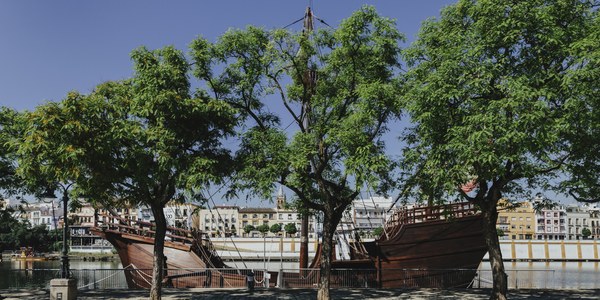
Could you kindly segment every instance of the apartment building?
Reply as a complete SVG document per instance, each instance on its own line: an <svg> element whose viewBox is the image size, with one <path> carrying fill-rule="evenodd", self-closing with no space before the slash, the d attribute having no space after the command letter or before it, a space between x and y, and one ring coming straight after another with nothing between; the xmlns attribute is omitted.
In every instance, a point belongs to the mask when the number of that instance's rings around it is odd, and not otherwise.
<svg viewBox="0 0 600 300"><path fill-rule="evenodd" d="M535 212L532 203L528 201L512 204L505 200L499 202L497 226L504 234L502 239L525 240L530 240L534 238L535 234Z"/></svg>
<svg viewBox="0 0 600 300"><path fill-rule="evenodd" d="M567 216L565 208L562 206L558 206L553 208L543 208L536 212L535 219L536 222L535 227L535 235L537 240L564 240L567 235Z"/></svg>
<svg viewBox="0 0 600 300"><path fill-rule="evenodd" d="M368 233L372 233L375 228L383 227L390 215L389 211L393 203L393 199L388 197L376 197L365 198L354 200L352 204L352 219L355 229L361 231Z"/></svg>
<svg viewBox="0 0 600 300"><path fill-rule="evenodd" d="M222 205L220 206L216 206L210 209L200 209L198 213L199 215L199 224L197 228L213 237L220 236L237 236L241 234L238 231L238 224L239 206L232 206Z"/></svg>

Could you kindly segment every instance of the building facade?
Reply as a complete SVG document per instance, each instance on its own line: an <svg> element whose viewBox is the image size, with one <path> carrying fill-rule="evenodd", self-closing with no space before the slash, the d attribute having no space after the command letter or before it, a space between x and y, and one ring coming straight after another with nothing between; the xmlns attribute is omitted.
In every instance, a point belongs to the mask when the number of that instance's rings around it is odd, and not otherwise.
<svg viewBox="0 0 600 300"><path fill-rule="evenodd" d="M390 215L390 209L393 203L393 199L384 197L370 197L365 199L358 199L353 201L352 206L352 221L355 229L365 233L372 234L375 229L380 227L384 227L385 224Z"/></svg>
<svg viewBox="0 0 600 300"><path fill-rule="evenodd" d="M212 237L221 236L239 236L238 227L239 227L238 222L239 206L229 206L224 205L220 206L216 206L211 209L199 209L199 223L198 228Z"/></svg>
<svg viewBox="0 0 600 300"><path fill-rule="evenodd" d="M525 240L530 240L534 238L535 234L535 212L532 203L528 201L518 203L513 205L504 200L500 202L498 212L497 229L500 229L503 233L502 239Z"/></svg>
<svg viewBox="0 0 600 300"><path fill-rule="evenodd" d="M567 235L567 222L566 211L563 206L558 206L554 208L543 208L536 212L535 221L536 219L535 230L536 239L543 240L564 240Z"/></svg>

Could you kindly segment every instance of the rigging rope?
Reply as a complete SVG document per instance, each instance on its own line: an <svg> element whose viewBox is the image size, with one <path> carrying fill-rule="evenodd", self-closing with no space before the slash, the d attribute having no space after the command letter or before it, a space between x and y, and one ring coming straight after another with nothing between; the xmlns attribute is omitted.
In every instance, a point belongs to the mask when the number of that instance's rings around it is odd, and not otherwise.
<svg viewBox="0 0 600 300"><path fill-rule="evenodd" d="M248 268L240 253L238 248L231 236L230 234L230 239L236 250L240 259L244 265L244 266L247 270ZM216 206L216 204L213 198L214 195L222 189L225 185L224 183L218 190L211 194L210 193L208 198L209 198L214 206ZM212 210L209 205L209 210L211 214L212 217L214 217ZM220 213L217 209L217 215L218 215L220 219L221 217Z"/></svg>

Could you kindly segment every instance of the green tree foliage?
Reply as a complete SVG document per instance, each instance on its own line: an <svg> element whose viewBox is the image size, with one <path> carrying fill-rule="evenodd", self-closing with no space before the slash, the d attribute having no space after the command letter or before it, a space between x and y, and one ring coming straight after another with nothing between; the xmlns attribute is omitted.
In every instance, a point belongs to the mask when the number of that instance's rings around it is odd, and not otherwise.
<svg viewBox="0 0 600 300"><path fill-rule="evenodd" d="M221 145L221 140L231 133L234 124L233 111L226 103L210 100L202 90L192 95L188 78L189 65L182 53L171 47L153 51L141 48L132 52L135 74L130 81L123 83L111 83L99 86L90 97L104 102L105 108L97 117L107 130L101 133L106 140L101 142L101 148L91 149L104 157L112 157L107 163L91 165L91 171L96 180L104 178L100 181L93 181L90 185L93 191L102 192L104 188L110 197L148 205L152 210L157 226L154 248L154 267L150 299L159 299L162 279L163 253L166 224L163 209L169 201L183 201L187 195L193 195L212 182L221 182L229 167L229 153Z"/></svg>
<svg viewBox="0 0 600 300"><path fill-rule="evenodd" d="M45 225L32 226L27 222L20 222L13 217L14 209L10 207L4 209L0 209L0 252L6 250L18 250L22 247L32 247L37 252L45 252L53 250L53 242L55 238L54 232L49 232Z"/></svg>
<svg viewBox="0 0 600 300"><path fill-rule="evenodd" d="M385 145L381 137L388 130L387 125L397 115L398 85L394 78L399 66L399 43L403 38L396 28L393 21L379 16L372 7L364 7L342 22L338 29L296 34L283 30L267 31L253 27L242 30L229 30L214 45L200 37L191 44L195 66L195 75L213 89L216 98L231 104L247 119L243 128L242 145L236 156L241 167L236 174L237 181L234 189L247 188L264 197L271 197L276 182L294 191L299 201L297 207L300 212L307 213L309 209L323 212L324 222L320 299L329 298L329 280L332 252L332 235L345 209L366 185L384 193L391 187L392 162L385 152ZM277 100L284 113L275 116L269 108L274 105Z"/></svg>
<svg viewBox="0 0 600 300"><path fill-rule="evenodd" d="M22 181L16 173L16 150L15 143L20 135L20 130L19 113L6 107L0 107L0 191L5 191L11 193L17 192L22 186Z"/></svg>
<svg viewBox="0 0 600 300"><path fill-rule="evenodd" d="M566 89L572 89L572 95L567 103L572 112L566 122L573 124L575 129L569 137L571 149L567 162L568 167L566 173L570 174L557 189L560 193L566 191L579 202L600 202L600 183L598 175L600 171L600 12L596 9L593 13L593 22L590 29L585 37L572 45L570 50L575 56L575 67L571 68L564 84ZM593 1L597 6L599 1Z"/></svg>
<svg viewBox="0 0 600 300"><path fill-rule="evenodd" d="M583 228L581 232L581 234L583 238L587 238L592 234L590 229L588 228Z"/></svg>
<svg viewBox="0 0 600 300"><path fill-rule="evenodd" d="M261 224L263 225L259 225L256 229L264 235L262 236L266 235L267 232L269 232L270 228L267 224Z"/></svg>
<svg viewBox="0 0 600 300"><path fill-rule="evenodd" d="M378 227L373 230L373 234L378 237L382 235L384 231L383 228L384 227Z"/></svg>
<svg viewBox="0 0 600 300"><path fill-rule="evenodd" d="M30 174L38 168L41 174L48 174L49 181L68 182L95 199L105 203L117 200L118 204L147 205L152 210L156 224L154 251L154 266L150 299L159 299L161 292L164 241L166 230L166 222L163 209L168 201L183 201L187 195L194 195L202 188L211 182L220 182L227 173L230 159L229 153L221 147L221 139L231 133L234 125L233 111L227 104L209 99L202 91L192 95L188 78L189 65L182 53L170 47L154 51L140 48L132 52L135 72L133 78L122 82L110 82L99 85L89 96L71 93L61 103L50 103L37 109L29 118L33 120L26 135L22 155L29 154L24 174Z"/></svg>
<svg viewBox="0 0 600 300"><path fill-rule="evenodd" d="M274 224L270 227L269 231L272 233L276 234L282 231L282 227L281 224Z"/></svg>
<svg viewBox="0 0 600 300"><path fill-rule="evenodd" d="M497 227L496 232L498 237L504 237L505 235L504 231L502 229L498 228Z"/></svg>
<svg viewBox="0 0 600 300"><path fill-rule="evenodd" d="M243 229L246 234L248 234L252 231L256 230L256 228L252 225L245 225Z"/></svg>
<svg viewBox="0 0 600 300"><path fill-rule="evenodd" d="M588 36L591 17L590 1L564 0L542 1L461 0L442 11L440 19L430 19L423 24L417 40L405 53L410 69L407 75L407 86L404 104L414 124L406 136L407 146L403 163L408 175L406 191L424 195L459 195L480 207L484 217L486 242L489 250L494 282L491 299L506 299L507 282L495 227L497 216L496 206L503 195L520 192L525 188L545 188L562 175L573 152L573 140L579 130L588 131L590 120L580 121L577 116L589 117L592 112L588 100L579 97L578 93L565 84L573 70L582 66L572 49L581 40ZM471 180L477 188L468 194L459 187ZM585 156L588 152L581 147L578 151Z"/></svg>
<svg viewBox="0 0 600 300"><path fill-rule="evenodd" d="M295 223L289 223L284 226L285 233L289 235L293 235L297 233L298 231L296 226Z"/></svg>

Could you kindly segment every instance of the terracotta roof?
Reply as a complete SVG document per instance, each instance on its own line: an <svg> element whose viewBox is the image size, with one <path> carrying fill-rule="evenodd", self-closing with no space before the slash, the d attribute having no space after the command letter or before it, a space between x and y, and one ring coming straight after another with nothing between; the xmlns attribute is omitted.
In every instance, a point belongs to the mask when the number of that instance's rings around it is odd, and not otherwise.
<svg viewBox="0 0 600 300"><path fill-rule="evenodd" d="M245 207L247 208L242 208L238 211L241 213L274 213L277 211L273 208L261 208Z"/></svg>

